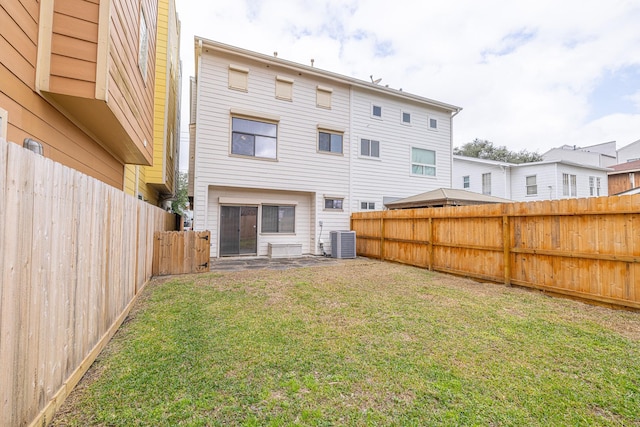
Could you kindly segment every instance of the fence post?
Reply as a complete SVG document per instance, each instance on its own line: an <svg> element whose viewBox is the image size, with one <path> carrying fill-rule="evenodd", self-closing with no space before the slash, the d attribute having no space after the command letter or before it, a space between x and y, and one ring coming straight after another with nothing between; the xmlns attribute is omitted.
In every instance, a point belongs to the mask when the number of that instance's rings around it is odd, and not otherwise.
<svg viewBox="0 0 640 427"><path fill-rule="evenodd" d="M385 226L384 223L384 211L382 211L381 213L380 222L381 220L380 227L381 232L380 239L380 259L384 261L385 260L384 247Z"/></svg>
<svg viewBox="0 0 640 427"><path fill-rule="evenodd" d="M510 245L510 221L508 215L503 215L502 219L503 239L503 253L504 275L504 281L506 286L511 286L511 268Z"/></svg>
<svg viewBox="0 0 640 427"><path fill-rule="evenodd" d="M434 236L433 229L433 218L430 216L428 219L428 268L431 272L433 269L433 234Z"/></svg>

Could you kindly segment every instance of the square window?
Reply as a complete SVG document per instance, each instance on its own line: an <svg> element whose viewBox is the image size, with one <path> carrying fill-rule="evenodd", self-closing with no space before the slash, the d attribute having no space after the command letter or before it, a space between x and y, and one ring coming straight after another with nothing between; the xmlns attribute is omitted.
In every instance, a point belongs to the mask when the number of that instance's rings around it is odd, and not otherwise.
<svg viewBox="0 0 640 427"><path fill-rule="evenodd" d="M416 148L412 147L411 151L412 159L411 157L412 173L413 175L436 176L436 162L435 151L431 150Z"/></svg>
<svg viewBox="0 0 640 427"><path fill-rule="evenodd" d="M430 118L429 121L429 129L432 130L437 130L438 124L438 123L437 119Z"/></svg>
<svg viewBox="0 0 640 427"><path fill-rule="evenodd" d="M282 206L262 205L262 215L261 232L266 233L295 233L295 206Z"/></svg>
<svg viewBox="0 0 640 427"><path fill-rule="evenodd" d="M411 122L411 114L406 112L402 112L402 122L405 124L410 124Z"/></svg>
<svg viewBox="0 0 640 427"><path fill-rule="evenodd" d="M317 86L317 106L322 108L331 109L331 101L333 89L321 86Z"/></svg>
<svg viewBox="0 0 640 427"><path fill-rule="evenodd" d="M271 159L276 159L277 155L277 124L241 118L237 117L232 117L232 130L231 153L244 156Z"/></svg>
<svg viewBox="0 0 640 427"><path fill-rule="evenodd" d="M380 149L379 145L380 145L379 141L372 140L366 139L361 139L360 150L360 155L366 157L380 158Z"/></svg>
<svg viewBox="0 0 640 427"><path fill-rule="evenodd" d="M343 208L343 199L341 198L325 198L324 201L324 208L327 209L338 210L342 210Z"/></svg>
<svg viewBox="0 0 640 427"><path fill-rule="evenodd" d="M372 105L372 116L374 117L381 118L382 114L382 107L377 105Z"/></svg>
<svg viewBox="0 0 640 427"><path fill-rule="evenodd" d="M338 133L333 133L322 131L320 131L318 138L318 150L322 152L326 152L333 153L342 154L343 150L343 135Z"/></svg>

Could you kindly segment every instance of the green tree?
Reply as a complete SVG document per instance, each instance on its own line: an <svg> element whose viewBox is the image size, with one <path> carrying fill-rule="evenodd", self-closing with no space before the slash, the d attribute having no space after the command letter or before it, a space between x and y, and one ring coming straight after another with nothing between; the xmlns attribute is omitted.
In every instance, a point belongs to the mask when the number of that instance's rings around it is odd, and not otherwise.
<svg viewBox="0 0 640 427"><path fill-rule="evenodd" d="M188 203L188 177L187 173L183 172L178 172L176 176L176 191L175 200L172 201L172 211L180 215L184 215L184 211Z"/></svg>
<svg viewBox="0 0 640 427"><path fill-rule="evenodd" d="M495 146L492 141L475 139L471 142L465 144L461 147L455 147L452 154L457 155L506 162L518 164L523 163L534 162L543 160L542 156L536 152L530 152L525 149L518 152L508 150L506 146Z"/></svg>

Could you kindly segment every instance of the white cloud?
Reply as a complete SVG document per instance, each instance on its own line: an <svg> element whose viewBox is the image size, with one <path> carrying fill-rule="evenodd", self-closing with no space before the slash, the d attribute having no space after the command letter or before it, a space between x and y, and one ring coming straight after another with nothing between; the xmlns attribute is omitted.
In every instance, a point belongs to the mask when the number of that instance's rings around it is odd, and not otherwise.
<svg viewBox="0 0 640 427"><path fill-rule="evenodd" d="M518 1L501 0L475 1L421 2L405 0L299 1L270 0L198 2L191 0L177 0L182 26L184 76L193 75L193 39L195 35L267 54L278 51L279 57L306 64L314 57L316 67L366 80L373 74L385 84L425 97L461 106L465 109L454 119L454 145L461 145L477 137L517 150L523 149L543 151L562 144L588 145L615 139L619 146L640 139L640 85L630 95L637 111L608 111L591 121L592 92L604 74L616 77L616 71L634 64L640 66L640 32L636 29L640 18L640 6L634 1L556 0Z"/></svg>

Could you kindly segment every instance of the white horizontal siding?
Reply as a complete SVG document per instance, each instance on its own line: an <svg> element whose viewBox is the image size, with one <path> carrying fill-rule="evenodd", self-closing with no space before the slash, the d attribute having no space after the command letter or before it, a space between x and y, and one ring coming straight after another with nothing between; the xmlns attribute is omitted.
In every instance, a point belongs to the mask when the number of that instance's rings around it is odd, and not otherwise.
<svg viewBox="0 0 640 427"><path fill-rule="evenodd" d="M352 187L353 209L360 210L359 201L371 201L381 208L384 196L403 198L438 188L450 186L451 172L450 112L425 107L424 105L354 88L352 99L352 136L351 140L352 160ZM416 176L411 174L411 147L433 150L436 154L436 177ZM380 142L380 158L374 159L360 156L360 139L376 140ZM382 107L382 119L371 117L372 103ZM411 113L411 125L402 124L402 111ZM430 118L438 119L438 129L435 131L428 128Z"/></svg>
<svg viewBox="0 0 640 427"><path fill-rule="evenodd" d="M511 177L509 168L491 164L481 163L454 158L453 163L452 188L459 189L464 189L463 180L463 176L469 176L469 182L470 186L465 190L481 194L483 191L482 180L483 173L491 173L491 195L497 197L512 199L511 185L510 182Z"/></svg>

